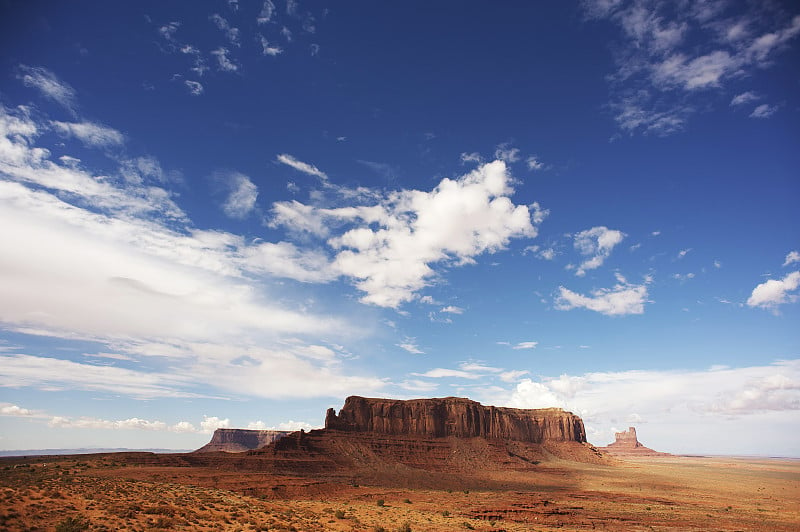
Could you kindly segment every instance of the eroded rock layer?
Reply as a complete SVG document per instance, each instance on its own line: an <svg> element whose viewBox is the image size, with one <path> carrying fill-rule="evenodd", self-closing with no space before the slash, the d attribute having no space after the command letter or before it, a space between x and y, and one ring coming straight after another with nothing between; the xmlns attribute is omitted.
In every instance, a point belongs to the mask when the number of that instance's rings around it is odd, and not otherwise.
<svg viewBox="0 0 800 532"><path fill-rule="evenodd" d="M455 397L411 400L378 399L350 396L337 416L333 408L328 410L325 423L325 429L352 432L365 432L392 435L407 435L427 437L457 437L464 438L483 437L535 443L556 442L586 442L585 428L580 417L558 408L538 409L520 409L486 406L468 399Z"/></svg>
<svg viewBox="0 0 800 532"><path fill-rule="evenodd" d="M219 451L230 452L243 452L260 448L270 444L291 433L287 431L263 430L229 429L221 428L215 430L210 442L194 452L215 452Z"/></svg>

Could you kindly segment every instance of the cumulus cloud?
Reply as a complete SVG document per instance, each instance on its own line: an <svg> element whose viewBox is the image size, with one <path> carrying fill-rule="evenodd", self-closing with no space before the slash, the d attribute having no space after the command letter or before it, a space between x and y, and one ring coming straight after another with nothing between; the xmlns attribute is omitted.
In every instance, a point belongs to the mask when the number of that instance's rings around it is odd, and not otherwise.
<svg viewBox="0 0 800 532"><path fill-rule="evenodd" d="M68 84L60 79L52 72L42 67L33 67L24 65L20 65L18 78L27 86L35 88L41 92L46 97L58 103L66 109L74 113L76 106L76 94L74 89Z"/></svg>
<svg viewBox="0 0 800 532"><path fill-rule="evenodd" d="M445 313L458 314L462 314L464 313L464 309L460 307L454 306L450 305L452 306L447 306L442 308L439 312Z"/></svg>
<svg viewBox="0 0 800 532"><path fill-rule="evenodd" d="M358 226L328 240L337 253L333 266L343 274L356 280L356 287L366 293L362 302L393 308L413 298L415 293L426 286L433 274L432 264L444 261L457 264L471 263L478 254L495 252L504 248L511 238L536 236L537 231L531 221L531 212L527 206L514 205L508 197L513 191L510 186L510 178L504 162L495 160L457 179L444 178L432 192L405 190L392 193L378 205L333 211L326 214L353 222L359 222Z"/></svg>
<svg viewBox="0 0 800 532"><path fill-rule="evenodd" d="M779 305L796 302L799 296L793 293L800 287L800 271L796 271L788 274L782 279L778 280L771 279L756 286L747 301L747 306L776 310Z"/></svg>
<svg viewBox="0 0 800 532"><path fill-rule="evenodd" d="M520 160L520 149L513 147L508 143L503 143L498 146L495 151L495 159L503 161L507 163L512 163L516 162Z"/></svg>
<svg viewBox="0 0 800 532"><path fill-rule="evenodd" d="M766 365L735 368L724 366L691 370L633 370L598 372L522 379L508 391L489 390L480 399L486 403L519 408L536 408L559 407L580 415L584 421L590 440L597 445L613 441L613 435L622 423L648 423L644 442L655 449L671 452L708 452L727 447L719 442L729 439L737 444L729 449L742 453L742 446L750 446L751 452L772 453L790 453L800 442L796 437L786 439L786 429L795 425L800 407L800 360L785 360ZM693 434L691 441L676 436L676 426ZM750 431L753 438L741 438Z"/></svg>
<svg viewBox="0 0 800 532"><path fill-rule="evenodd" d="M614 247L620 243L626 235L620 231L616 230L611 230L604 226L599 226L577 233L574 238L574 247L581 254L588 257L585 261L578 266L575 273L578 276L584 276L587 270L595 269L601 266L610 255Z"/></svg>
<svg viewBox="0 0 800 532"><path fill-rule="evenodd" d="M38 413L29 409L23 408L15 404L5 403L0 403L0 416L19 417L29 417L36 416Z"/></svg>
<svg viewBox="0 0 800 532"><path fill-rule="evenodd" d="M300 172L320 178L324 183L329 179L326 173L318 169L316 166L303 162L288 154L279 154L277 157L277 161L281 163L289 166Z"/></svg>
<svg viewBox="0 0 800 532"><path fill-rule="evenodd" d="M607 315L617 315L640 314L644 313L644 305L647 301L648 294L647 283L636 285L628 283L619 275L618 282L613 288L603 288L595 290L588 296L574 292L562 286L559 287L555 303L556 308L560 310L570 310L576 308L583 308Z"/></svg>
<svg viewBox="0 0 800 532"><path fill-rule="evenodd" d="M53 121L51 124L56 131L63 135L76 138L86 145L92 147L105 147L124 144L124 137L120 132L112 128L91 122L82 122L78 123L70 122Z"/></svg>
<svg viewBox="0 0 800 532"><path fill-rule="evenodd" d="M231 172L217 176L223 180L224 184L228 190L228 195L222 206L224 213L232 218L239 219L243 219L249 215L254 209L258 195L258 187L245 175L238 172Z"/></svg>
<svg viewBox="0 0 800 532"><path fill-rule="evenodd" d="M205 415L203 421L200 422L200 426L202 431L208 433L213 433L216 429L221 428L230 428L230 422L229 418L221 419L215 416L211 417Z"/></svg>

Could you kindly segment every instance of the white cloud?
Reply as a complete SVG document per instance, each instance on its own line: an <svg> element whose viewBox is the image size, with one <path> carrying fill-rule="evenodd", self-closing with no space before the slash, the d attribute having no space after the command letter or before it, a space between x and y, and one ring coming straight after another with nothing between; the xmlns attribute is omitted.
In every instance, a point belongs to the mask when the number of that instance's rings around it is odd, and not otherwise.
<svg viewBox="0 0 800 532"><path fill-rule="evenodd" d="M184 83L191 95L198 96L204 93L204 88L202 84L196 81L188 80L184 80Z"/></svg>
<svg viewBox="0 0 800 532"><path fill-rule="evenodd" d="M204 420L200 422L200 426L202 431L208 433L212 433L218 428L230 428L230 422L229 418L221 419L215 416L214 417L204 416Z"/></svg>
<svg viewBox="0 0 800 532"><path fill-rule="evenodd" d="M401 348L412 354L424 354L424 351L420 350L416 343L416 339L412 338L406 338L404 342L395 345Z"/></svg>
<svg viewBox="0 0 800 532"><path fill-rule="evenodd" d="M316 166L300 161L291 155L287 154L279 154L277 157L277 161L281 163L289 166L303 173L320 178L325 183L328 179L327 174L318 169Z"/></svg>
<svg viewBox="0 0 800 532"><path fill-rule="evenodd" d="M752 118L767 118L773 115L778 110L778 106L773 106L766 104L762 104L757 106L749 116Z"/></svg>
<svg viewBox="0 0 800 532"><path fill-rule="evenodd" d="M800 252L796 251L791 251L786 255L785 260L782 266L785 267L797 262L800 262Z"/></svg>
<svg viewBox="0 0 800 532"><path fill-rule="evenodd" d="M412 373L416 376L430 378L453 378L474 379L478 379L482 375L468 371L440 368L436 368L423 373Z"/></svg>
<svg viewBox="0 0 800 532"><path fill-rule="evenodd" d="M37 416L37 412L24 408L20 407L16 404L4 403L0 403L0 416L19 417L30 417Z"/></svg>
<svg viewBox="0 0 800 532"><path fill-rule="evenodd" d="M224 32L227 38L232 45L239 47L241 46L239 38L239 29L235 27L230 26L229 22L223 17L216 13L208 18L217 26L217 28Z"/></svg>
<svg viewBox="0 0 800 532"><path fill-rule="evenodd" d="M213 55L217 58L218 66L219 70L229 72L234 72L238 71L238 66L228 58L229 50L224 47L220 47L210 52Z"/></svg>
<svg viewBox="0 0 800 532"><path fill-rule="evenodd" d="M522 342L518 343L511 348L517 350L526 349L535 349L537 346L539 342L533 341L524 341L526 342Z"/></svg>
<svg viewBox="0 0 800 532"><path fill-rule="evenodd" d="M315 429L321 428L320 426L316 426L306 422L290 420L285 422L281 422L276 425L268 426L265 422L258 420L260 421L251 422L247 425L247 429L254 430L292 431L293 432L301 430L309 431Z"/></svg>
<svg viewBox="0 0 800 532"><path fill-rule="evenodd" d="M657 440L648 438L645 442L658 450L677 452L699 452L718 444L723 435L739 441L743 425L771 415L789 424L796 423L800 404L800 360L787 360L768 365L738 368L716 367L706 370L645 371L640 370L601 372L522 380L506 395L493 395L492 404L523 408L561 407L582 416L588 431L606 435L604 439L593 443L603 444L613 440L612 427L636 414L641 422L648 422L648 429L661 433L665 442L670 441L675 447L662 448ZM700 448L687 446L685 439L674 435L676 423L693 434L691 445L708 446ZM761 452L766 453L770 436L764 434Z"/></svg>
<svg viewBox="0 0 800 532"><path fill-rule="evenodd" d="M800 288L800 271L796 271L788 274L781 280L769 280L755 287L747 301L747 305L753 307L759 307L769 309L776 309L779 305L796 302L800 296L791 293Z"/></svg>
<svg viewBox="0 0 800 532"><path fill-rule="evenodd" d="M268 40L262 35L258 35L262 48L262 55L270 56L274 57L282 53L283 49L276 45L270 44Z"/></svg>
<svg viewBox="0 0 800 532"><path fill-rule="evenodd" d="M528 157L527 161L527 165L530 171L531 170L537 171L545 168L544 164L540 161L536 155Z"/></svg>
<svg viewBox="0 0 800 532"><path fill-rule="evenodd" d="M724 1L695 2L689 9L672 9L666 4L644 0L609 1L605 0L585 0L583 4L589 18L609 20L621 30L622 44L614 47L617 70L608 78L612 89L611 109L620 128L631 133L636 131L665 135L682 130L691 115L707 106L701 94L711 89L723 88L734 80L751 77L772 64L778 53L800 34L800 16L796 16L789 21L781 6L768 3L750 3L740 15L732 15ZM736 107L755 100L755 93L748 91L734 97L730 105Z"/></svg>
<svg viewBox="0 0 800 532"><path fill-rule="evenodd" d="M174 21L161 26L158 29L158 33L166 40L170 42L174 42L174 36L177 31L180 27L182 23Z"/></svg>
<svg viewBox="0 0 800 532"><path fill-rule="evenodd" d="M622 241L626 235L620 231L616 230L611 230L604 226L599 226L577 233L574 238L574 246L577 251L585 256L589 256L576 270L576 276L584 276L587 270L595 269L602 265L610 255L614 247Z"/></svg>
<svg viewBox="0 0 800 532"><path fill-rule="evenodd" d="M274 3L270 0L265 0L262 5L262 7L257 18L257 22L259 25L267 23L271 21L274 14L276 10Z"/></svg>
<svg viewBox="0 0 800 532"><path fill-rule="evenodd" d="M464 309L460 307L454 306L450 305L452 306L447 306L441 309L440 312L445 313L458 314L462 314L464 313Z"/></svg>
<svg viewBox="0 0 800 532"><path fill-rule="evenodd" d="M405 190L392 193L376 206L331 210L321 214L360 225L327 241L337 252L333 265L339 272L356 280L356 287L366 293L361 302L394 308L413 298L415 293L426 286L434 273L430 265L441 262L464 264L474 262L474 257L485 252L492 253L503 249L511 238L536 236L537 231L532 222L529 207L513 204L508 196L514 191L510 186L510 177L502 160L483 165L458 179L444 178L432 192Z"/></svg>
<svg viewBox="0 0 800 532"><path fill-rule="evenodd" d="M691 248L687 248L679 251L677 257L677 259L681 259L685 257L692 249Z"/></svg>
<svg viewBox="0 0 800 532"><path fill-rule="evenodd" d="M463 151L460 155L460 159L462 163L483 163L483 158L479 153L475 152L469 153Z"/></svg>
<svg viewBox="0 0 800 532"><path fill-rule="evenodd" d="M572 291L562 286L559 287L559 292L555 301L556 308L560 310L568 310L576 308L584 308L607 315L617 315L640 314L644 313L644 305L647 301L648 293L646 283L639 285L633 285L622 280L611 289L602 288L593 291L589 297Z"/></svg>
<svg viewBox="0 0 800 532"><path fill-rule="evenodd" d="M259 188L245 175L238 172L230 172L220 177L224 182L229 191L228 196L222 206L223 210L229 217L239 219L244 219L254 210Z"/></svg>
<svg viewBox="0 0 800 532"><path fill-rule="evenodd" d="M91 122L82 122L78 123L70 122L53 121L51 124L60 134L76 138L89 147L105 147L123 144L124 138L120 132L112 128Z"/></svg>
<svg viewBox="0 0 800 532"><path fill-rule="evenodd" d="M60 80L50 71L42 67L32 67L24 65L20 65L18 70L22 73L17 77L27 86L38 89L44 96L55 101L71 112L74 112L76 105L75 99L76 95L75 90L68 84Z"/></svg>
<svg viewBox="0 0 800 532"><path fill-rule="evenodd" d="M757 94L751 91L747 91L737 95L731 100L730 105L733 106L738 106L750 103L758 100L761 98Z"/></svg>
<svg viewBox="0 0 800 532"><path fill-rule="evenodd" d="M127 395L139 398L178 397L199 397L198 394L178 390L188 384L187 377L160 373L148 373L110 366L78 363L66 360L21 354L0 355L2 362L0 369L0 386L15 388L34 387L45 389L66 389L96 391Z"/></svg>
<svg viewBox="0 0 800 532"><path fill-rule="evenodd" d="M313 338L346 338L359 330L344 318L320 315L312 302L269 291L272 275L319 282L336 278L325 255L280 242L251 241L228 232L195 229L185 214L171 201L169 192L153 183L166 181L157 162L145 157L119 161L119 168L100 176L81 170L75 157L50 160L50 152L35 145L43 124L35 122L25 109L0 109L0 247L16 251L0 255L0 322L6 330L56 338L65 343L75 340L99 342L104 351L132 358L131 369L28 355L6 355L0 365L0 382L6 386L85 390L138 397L194 397L196 388L210 386L225 393L263 397L292 397L309 393L338 396L380 389L385 381L369 376L352 376L343 367L343 355L324 360L310 357L307 347L320 343ZM170 362L169 372L153 368L153 362L138 362L144 359ZM300 344L286 343L286 338L303 338Z"/></svg>
<svg viewBox="0 0 800 532"><path fill-rule="evenodd" d="M520 149L513 147L511 147L509 143L503 143L498 145L495 151L495 159L503 161L507 163L514 163L520 160Z"/></svg>
<svg viewBox="0 0 800 532"><path fill-rule="evenodd" d="M678 280L682 282L695 278L695 274L691 272L685 274L681 274L677 273L672 275L672 278Z"/></svg>

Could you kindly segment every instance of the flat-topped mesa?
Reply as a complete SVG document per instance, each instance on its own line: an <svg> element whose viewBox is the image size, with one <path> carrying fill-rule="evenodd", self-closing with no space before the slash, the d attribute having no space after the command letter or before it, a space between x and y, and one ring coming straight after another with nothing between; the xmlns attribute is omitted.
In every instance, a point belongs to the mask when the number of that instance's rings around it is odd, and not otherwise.
<svg viewBox="0 0 800 532"><path fill-rule="evenodd" d="M352 396L347 398L338 415L332 407L327 412L324 428L342 431L369 432L392 435L416 435L428 437L480 437L506 439L533 443L556 442L587 442L582 418L558 408L536 409L522 409L487 406L468 399L455 397L409 400L376 399Z"/></svg>
<svg viewBox="0 0 800 532"><path fill-rule="evenodd" d="M274 442L291 433L291 431L262 430L236 429L218 428L215 431L210 442L194 452L215 452L219 451L232 452L243 452L260 448Z"/></svg>

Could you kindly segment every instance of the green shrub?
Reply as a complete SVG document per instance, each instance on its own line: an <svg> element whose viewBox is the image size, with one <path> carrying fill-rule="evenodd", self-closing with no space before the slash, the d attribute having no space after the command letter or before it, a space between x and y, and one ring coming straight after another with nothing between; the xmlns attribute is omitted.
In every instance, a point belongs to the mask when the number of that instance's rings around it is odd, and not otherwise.
<svg viewBox="0 0 800 532"><path fill-rule="evenodd" d="M411 525L407 522L403 524L397 529L397 532L412 532Z"/></svg>
<svg viewBox="0 0 800 532"><path fill-rule="evenodd" d="M345 513L343 510L339 509L337 509L334 514L335 518L338 519L344 519L345 517Z"/></svg>
<svg viewBox="0 0 800 532"><path fill-rule="evenodd" d="M377 502L377 506L382 507L384 507L385 503L384 499L378 499Z"/></svg>

